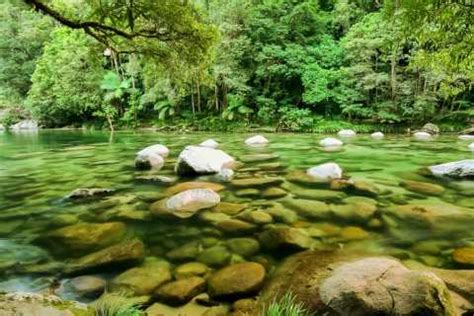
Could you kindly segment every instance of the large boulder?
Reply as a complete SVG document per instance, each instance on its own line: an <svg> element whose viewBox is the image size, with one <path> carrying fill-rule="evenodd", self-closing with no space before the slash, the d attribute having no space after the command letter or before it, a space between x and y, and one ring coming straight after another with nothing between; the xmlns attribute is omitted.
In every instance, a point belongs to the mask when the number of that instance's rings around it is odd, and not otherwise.
<svg viewBox="0 0 474 316"><path fill-rule="evenodd" d="M356 132L350 129L343 129L345 130L341 130L336 134L340 137L354 137L356 134Z"/></svg>
<svg viewBox="0 0 474 316"><path fill-rule="evenodd" d="M228 168L235 163L235 159L222 151L217 149L207 147L195 146L187 146L179 155L175 168L178 175L185 176L190 176L204 174L211 174L218 173L223 169Z"/></svg>
<svg viewBox="0 0 474 316"><path fill-rule="evenodd" d="M245 142L246 145L253 146L263 146L267 144L268 144L269 141L263 136L261 135L257 135L246 139Z"/></svg>
<svg viewBox="0 0 474 316"><path fill-rule="evenodd" d="M298 228L280 226L270 227L259 235L259 239L262 246L265 248L273 250L273 249L286 250L297 250L308 249L312 247L314 243L314 241L304 229Z"/></svg>
<svg viewBox="0 0 474 316"><path fill-rule="evenodd" d="M449 291L444 282L433 273L412 271L408 269L399 262L393 259L379 257L367 258L344 264L334 270L320 285L319 294L323 303L340 315L358 315L362 316L371 315L437 315L441 316L456 315Z"/></svg>
<svg viewBox="0 0 474 316"><path fill-rule="evenodd" d="M231 265L221 269L214 273L208 280L208 293L213 298L224 299L228 298L232 299L240 297L246 297L254 295L260 290L263 285L266 273L265 269L261 264L253 262L245 262Z"/></svg>
<svg viewBox="0 0 474 316"><path fill-rule="evenodd" d="M440 130L438 126L432 123L426 123L421 129L422 132L424 132L428 133L432 135L436 135L439 134Z"/></svg>
<svg viewBox="0 0 474 316"><path fill-rule="evenodd" d="M280 265L261 293L260 300L262 304L267 304L289 292L293 294L296 301L302 304L314 315L450 315L455 315L450 294L444 283L432 273L410 271L394 259L389 258L371 257L369 253L344 250L335 251L305 251L289 257Z"/></svg>
<svg viewBox="0 0 474 316"><path fill-rule="evenodd" d="M38 130L38 122L34 120L23 120L19 122L10 126L10 130L14 131L27 130Z"/></svg>
<svg viewBox="0 0 474 316"><path fill-rule="evenodd" d="M433 176L441 177L464 178L474 178L474 160L464 160L442 164L437 165L428 167Z"/></svg>
<svg viewBox="0 0 474 316"><path fill-rule="evenodd" d="M126 225L120 222L111 222L107 223L81 223L68 226L52 231L39 238L39 243L47 245L54 254L61 254L66 252L74 256L78 256L106 247L119 242L123 239L126 233Z"/></svg>
<svg viewBox="0 0 474 316"><path fill-rule="evenodd" d="M319 144L322 147L338 147L343 145L343 142L338 139L328 137L330 138L325 138L320 141Z"/></svg>
<svg viewBox="0 0 474 316"><path fill-rule="evenodd" d="M220 195L210 189L191 189L179 193L169 198L164 199L154 203L151 206L151 212L156 215L173 215L180 218L188 218L194 215L198 210L211 208L220 203Z"/></svg>
<svg viewBox="0 0 474 316"><path fill-rule="evenodd" d="M324 163L326 164L319 165L311 168L307 170L307 174L313 178L314 179L321 182L329 182L333 179L338 179L342 178L342 170L338 164L334 163Z"/></svg>

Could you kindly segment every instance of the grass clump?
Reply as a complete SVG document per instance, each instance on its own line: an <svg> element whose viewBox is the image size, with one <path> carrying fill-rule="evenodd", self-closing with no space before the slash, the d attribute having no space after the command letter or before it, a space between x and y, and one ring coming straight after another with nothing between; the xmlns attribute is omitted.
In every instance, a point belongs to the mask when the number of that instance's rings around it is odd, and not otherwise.
<svg viewBox="0 0 474 316"><path fill-rule="evenodd" d="M140 310L138 305L133 303L128 302L122 296L118 295L110 294L106 294L97 301L93 303L94 313L95 316L141 316L145 314Z"/></svg>
<svg viewBox="0 0 474 316"><path fill-rule="evenodd" d="M304 306L301 302L297 302L296 298L293 293L288 292L278 300L273 299L269 306L265 307L262 314L264 316L310 316L310 313Z"/></svg>

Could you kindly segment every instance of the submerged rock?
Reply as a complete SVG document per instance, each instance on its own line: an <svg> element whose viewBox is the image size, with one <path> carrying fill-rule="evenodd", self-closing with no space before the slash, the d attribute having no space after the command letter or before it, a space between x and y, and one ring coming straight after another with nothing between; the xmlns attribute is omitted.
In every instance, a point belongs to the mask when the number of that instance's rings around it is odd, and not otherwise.
<svg viewBox="0 0 474 316"><path fill-rule="evenodd" d="M464 160L442 164L429 167L429 169L434 176L443 177L443 176L455 178L474 178L474 160Z"/></svg>
<svg viewBox="0 0 474 316"><path fill-rule="evenodd" d="M257 135L246 139L245 142L246 145L255 146L260 146L268 144L269 141L263 136L261 135Z"/></svg>
<svg viewBox="0 0 474 316"><path fill-rule="evenodd" d="M459 248L455 249L452 255L453 261L460 264L469 265L474 266L474 247L462 247L464 248Z"/></svg>
<svg viewBox="0 0 474 316"><path fill-rule="evenodd" d="M120 243L87 255L78 259L72 260L69 263L66 267L66 274L74 274L82 272L94 271L107 268L111 266L125 266L134 265L143 260L145 253L145 248L143 243L139 239L129 241Z"/></svg>
<svg viewBox="0 0 474 316"><path fill-rule="evenodd" d="M257 187L264 186L277 185L282 184L284 180L280 178L273 177L269 177L267 178L256 178L236 179L231 181L232 185L238 188Z"/></svg>
<svg viewBox="0 0 474 316"><path fill-rule="evenodd" d="M350 129L345 129L340 131L336 134L340 137L354 137L356 134L356 132Z"/></svg>
<svg viewBox="0 0 474 316"><path fill-rule="evenodd" d="M289 227L271 227L259 235L259 239L263 247L270 249L296 250L309 249L313 244L313 240L304 229L295 228Z"/></svg>
<svg viewBox="0 0 474 316"><path fill-rule="evenodd" d="M212 190L208 189L190 189L177 194L169 198L156 202L151 205L151 212L155 215L173 215L180 218L188 218L194 215L198 210L211 208L220 203L220 196Z"/></svg>
<svg viewBox="0 0 474 316"><path fill-rule="evenodd" d="M155 293L156 297L160 300L164 302L169 305L182 305L188 302L197 295L205 291L206 287L206 280L200 277L191 277L189 278L181 279L176 281L170 282L160 287Z"/></svg>
<svg viewBox="0 0 474 316"><path fill-rule="evenodd" d="M109 195L115 191L114 189L102 188L79 188L72 191L68 196L67 194L67 198L72 199L76 199L87 198L92 197Z"/></svg>
<svg viewBox="0 0 474 316"><path fill-rule="evenodd" d="M247 163L258 162L274 160L279 158L279 155L270 153L260 153L262 154L257 154L245 155L240 158L241 161Z"/></svg>
<svg viewBox="0 0 474 316"><path fill-rule="evenodd" d="M333 179L337 179L342 178L342 170L337 163L326 163L325 164L319 165L311 168L307 170L307 174L317 181L330 183L329 182Z"/></svg>
<svg viewBox="0 0 474 316"><path fill-rule="evenodd" d="M468 149L472 150L473 152L474 150L474 143L470 143L472 144L468 145Z"/></svg>
<svg viewBox="0 0 474 316"><path fill-rule="evenodd" d="M418 193L429 195L442 195L445 191L444 187L434 184L424 182L405 180L400 183L401 186L411 191Z"/></svg>
<svg viewBox="0 0 474 316"><path fill-rule="evenodd" d="M324 203L325 202L303 199L285 199L281 201L283 205L295 211L300 215L307 218L322 219L327 219L331 217L330 209L328 204Z"/></svg>
<svg viewBox="0 0 474 316"><path fill-rule="evenodd" d="M178 279L189 278L189 277L200 276L202 277L206 275L210 270L207 265L204 264L199 262L189 262L178 266L175 270L174 274L177 280Z"/></svg>
<svg viewBox="0 0 474 316"><path fill-rule="evenodd" d="M146 260L142 266L132 268L122 273L113 279L111 289L115 292L121 292L132 293L135 295L151 295L155 289L166 282L170 281L172 279L169 262L157 260Z"/></svg>
<svg viewBox="0 0 474 316"><path fill-rule="evenodd" d="M199 146L211 148L213 148L215 149L219 147L219 144L213 139L207 139L199 144Z"/></svg>
<svg viewBox="0 0 474 316"><path fill-rule="evenodd" d="M380 139L384 138L384 134L381 132L375 132L370 135L373 139Z"/></svg>
<svg viewBox="0 0 474 316"><path fill-rule="evenodd" d="M234 158L233 158L221 150L205 147L197 146L187 146L179 155L175 168L178 175L185 176L219 173L223 168L227 168L235 162Z"/></svg>
<svg viewBox="0 0 474 316"><path fill-rule="evenodd" d="M231 216L236 215L241 212L246 208L246 205L239 204L235 203L225 202L220 202L218 205L213 208L212 207L212 211L219 213L223 213Z"/></svg>
<svg viewBox="0 0 474 316"><path fill-rule="evenodd" d="M225 246L214 246L203 251L199 255L197 259L200 262L213 267L220 267L225 265L230 261L231 255Z"/></svg>
<svg viewBox="0 0 474 316"><path fill-rule="evenodd" d="M230 239L227 241L227 245L230 250L234 253L241 255L245 257L254 255L255 254L260 250L260 246L259 242L255 239L246 237L242 238L236 238Z"/></svg>
<svg viewBox="0 0 474 316"><path fill-rule="evenodd" d="M319 141L319 145L322 147L339 147L343 145L344 144L341 140L334 138L332 138L328 137L330 138L325 138Z"/></svg>
<svg viewBox="0 0 474 316"><path fill-rule="evenodd" d="M456 315L449 291L443 281L434 274L413 271L409 270L399 262L392 259L375 257L362 259L354 262L344 264L337 268L321 283L319 291L322 303L341 315L414 315L423 311L424 314L444 316L449 315Z"/></svg>
<svg viewBox="0 0 474 316"><path fill-rule="evenodd" d="M80 297L85 297L92 298L100 296L104 291L106 287L106 281L102 278L95 276L91 276L85 275L87 276L81 276L71 279L67 282L65 286L67 287L77 295Z"/></svg>
<svg viewBox="0 0 474 316"><path fill-rule="evenodd" d="M165 190L165 194L168 196L174 195L181 192L188 190L195 189L207 189L211 190L215 192L219 192L226 188L222 185L217 183L209 182L197 181L193 181L191 182L185 182L177 184Z"/></svg>
<svg viewBox="0 0 474 316"><path fill-rule="evenodd" d="M265 269L261 264L253 262L248 262L244 263L239 263L228 266L216 272L209 278L208 285L208 293L212 298L221 299L232 299L242 297L247 297L255 294L262 288L266 273Z"/></svg>
<svg viewBox="0 0 474 316"><path fill-rule="evenodd" d="M71 254L76 257L92 251L94 251L119 242L123 239L126 233L126 225L120 222L111 222L107 223L81 223L68 226L55 230L39 238L38 241L42 244L48 245L52 252L58 254L66 252Z"/></svg>
<svg viewBox="0 0 474 316"><path fill-rule="evenodd" d="M270 187L272 188L268 188L263 191L262 192L262 197L267 198L280 198L285 196L289 193L288 192L280 188L276 187Z"/></svg>

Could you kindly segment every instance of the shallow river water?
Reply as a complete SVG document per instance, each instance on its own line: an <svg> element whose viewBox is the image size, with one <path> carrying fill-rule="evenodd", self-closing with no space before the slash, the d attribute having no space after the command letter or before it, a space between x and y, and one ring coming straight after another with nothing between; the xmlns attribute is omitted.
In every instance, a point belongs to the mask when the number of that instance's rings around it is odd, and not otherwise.
<svg viewBox="0 0 474 316"><path fill-rule="evenodd" d="M474 182L436 179L424 174L423 168L436 164L474 158L474 152L468 150L466 141L458 140L456 136L441 136L429 141L418 141L406 135L387 135L383 140L374 140L365 134L346 140L342 151L324 152L317 143L326 135L290 134L265 134L270 141L269 146L257 148L245 146L244 141L250 134L231 134L128 132L109 133L78 131L41 131L37 133L0 134L0 291L39 291L53 286L53 280L60 283L72 276L95 273L111 280L130 266L110 265L106 268L62 274L81 257L125 240L139 239L145 244L145 256L167 259L173 269L180 264L199 261L214 270L234 262L258 261L271 270L288 255L300 249L361 249L397 257L402 260L412 259L433 267L455 268L460 266L452 256L454 249L474 246ZM189 179L178 179L172 170L179 152L187 145L199 143L211 137L219 142L220 148L244 164L236 171L234 179L272 178L277 180L267 185L238 186L211 176ZM150 213L150 204L170 194L169 190L178 183L193 181L215 182L225 186L219 193L222 201L242 205L242 210L202 211L188 219L155 217ZM316 185L305 180L304 171L312 166L335 161L358 186L350 189L326 185ZM167 145L171 152L163 169L158 172L135 170L134 163L136 151L156 143ZM76 236L53 237L56 230L81 223L118 223L125 224L101 237L99 243L95 240L76 240ZM109 188L115 190L111 195L92 199L70 200L65 197L76 188ZM295 229L305 236L279 242L273 234L262 238L262 233L276 226ZM153 181L155 175L167 176L177 182L171 183ZM223 226L218 222L238 218L238 224ZM78 298L68 291L58 291L62 296ZM412 210L421 210L418 215L409 215Z"/></svg>

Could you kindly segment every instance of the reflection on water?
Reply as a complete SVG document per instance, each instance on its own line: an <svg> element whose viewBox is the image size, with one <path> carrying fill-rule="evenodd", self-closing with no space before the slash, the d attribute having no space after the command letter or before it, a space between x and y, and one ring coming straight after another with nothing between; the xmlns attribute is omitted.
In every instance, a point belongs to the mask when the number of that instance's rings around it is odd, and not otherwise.
<svg viewBox="0 0 474 316"><path fill-rule="evenodd" d="M112 242L99 245L99 249L119 241L137 238L144 242L147 256L167 258L172 264L197 261L216 267L244 260L264 262L269 266L274 266L291 251L275 245L263 233L278 228L295 228L311 240L310 248L361 248L406 259L411 258L432 266L446 267L453 266L451 252L456 248L474 245L474 186L472 181L447 181L423 176L419 169L433 164L473 158L474 153L468 150L467 144L453 136L443 136L431 141L419 141L403 136L388 136L380 141L363 135L347 140L342 152L323 152L317 144L323 135L287 134L269 134L270 145L260 148L252 148L244 145L245 134L174 134L118 132L111 139L107 133L71 131L42 131L34 134L0 134L0 252L1 290L42 288L42 282L57 271L58 265L78 256L66 241L64 245L39 242L51 231L81 223L121 222L125 224L123 232ZM157 218L152 216L149 209L152 203L164 197L171 184L148 180L153 173L135 171L133 164L134 156L137 151L151 144L160 143L169 147L171 152L164 168L157 175L172 176L177 155L186 145L197 144L210 137L217 139L223 150L245 163L234 175L239 179L273 177L285 180L270 185L241 187L226 183L220 193L222 202L234 203L222 212L205 211L187 220ZM298 171L327 162L337 162L346 174L365 187L352 191L312 185L298 178ZM78 187L114 188L116 193L103 198L84 201L69 201L63 197ZM214 176L207 176L196 179L182 179L178 181L218 181ZM79 241L85 243L77 248L87 252L97 251L96 246L87 249L87 241ZM295 248L308 248L299 243Z"/></svg>

